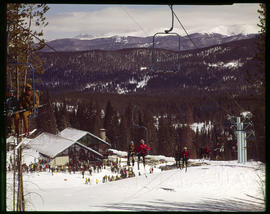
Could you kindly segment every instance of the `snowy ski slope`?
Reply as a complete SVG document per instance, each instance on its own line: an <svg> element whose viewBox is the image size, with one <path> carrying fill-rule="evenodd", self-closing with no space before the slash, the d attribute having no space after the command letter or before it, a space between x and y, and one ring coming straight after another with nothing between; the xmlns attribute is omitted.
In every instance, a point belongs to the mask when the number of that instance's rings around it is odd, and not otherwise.
<svg viewBox="0 0 270 214"><path fill-rule="evenodd" d="M265 165L259 162L251 161L244 164L240 164L235 161L204 161L204 165L189 167L187 171L176 169L162 171L155 165L153 174L150 174L150 165L147 165L145 170L141 164L140 169L141 174L139 177L136 162L134 169L136 177L110 182L102 183L102 177L105 175L113 175L109 167L103 170L99 173L94 173L90 177L89 172L85 172L85 177L90 178L92 184L85 184L85 180L80 172L74 173L56 173L52 174L48 172L25 173L23 178L26 203L26 210L43 211L227 211L231 212L246 211L265 211L265 206L262 191L265 187L261 185L260 179L264 180L265 172ZM7 172L7 209L12 211L12 172ZM202 160L190 160L194 163L200 163ZM126 159L121 158L122 164L126 164ZM166 164L173 164L172 158L168 158L170 161Z"/></svg>

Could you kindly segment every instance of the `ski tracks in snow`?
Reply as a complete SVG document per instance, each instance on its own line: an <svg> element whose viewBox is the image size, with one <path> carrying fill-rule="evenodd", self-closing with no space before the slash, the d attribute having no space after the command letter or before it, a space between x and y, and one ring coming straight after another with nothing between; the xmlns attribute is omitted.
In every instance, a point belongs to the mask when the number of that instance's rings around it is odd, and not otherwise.
<svg viewBox="0 0 270 214"><path fill-rule="evenodd" d="M128 196L128 197L121 201L122 202L127 202L131 200L135 200L139 198L143 195L146 195L154 191L159 191L160 189L168 191L175 191L174 187L170 185L170 183L171 181L176 179L175 176L176 175L179 173L183 173L183 171L178 169L173 169L175 170L170 170L168 174L168 172L162 172L155 174L148 174L146 181L144 182L147 182L134 193Z"/></svg>

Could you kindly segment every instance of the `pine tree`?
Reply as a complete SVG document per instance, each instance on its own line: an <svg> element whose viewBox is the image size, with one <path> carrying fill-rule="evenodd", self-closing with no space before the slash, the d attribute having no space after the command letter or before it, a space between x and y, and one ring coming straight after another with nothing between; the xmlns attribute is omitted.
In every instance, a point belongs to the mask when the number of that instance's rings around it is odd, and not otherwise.
<svg viewBox="0 0 270 214"><path fill-rule="evenodd" d="M159 154L166 155L166 156L173 155L174 150L173 146L174 146L172 137L172 133L170 131L171 124L169 122L167 118L161 117L159 121L158 137L158 150Z"/></svg>
<svg viewBox="0 0 270 214"><path fill-rule="evenodd" d="M103 127L107 130L112 124L113 117L114 111L113 107L112 106L110 101L108 101L106 106L105 113L104 122Z"/></svg>
<svg viewBox="0 0 270 214"><path fill-rule="evenodd" d="M121 116L119 128L119 146L120 150L127 151L129 143L128 140L128 132L129 130L127 126L127 119L123 116Z"/></svg>
<svg viewBox="0 0 270 214"><path fill-rule="evenodd" d="M142 125L146 127L147 128L148 136L148 144L150 145L151 149L150 153L153 154L157 154L156 151L156 145L157 139L156 134L156 130L154 126L154 122L152 112L150 111L146 108L144 108L143 111L143 121Z"/></svg>
<svg viewBox="0 0 270 214"><path fill-rule="evenodd" d="M58 130L57 131L57 126L54 111L53 113L53 108L50 95L49 94L48 89L46 92L46 96L45 101L46 105L43 107L39 109L39 111L37 119L38 128L42 130L43 131L48 132L53 134L57 134Z"/></svg>
<svg viewBox="0 0 270 214"><path fill-rule="evenodd" d="M258 96L256 98L256 102L254 112L254 123L256 138L256 144L255 149L257 152L257 158L262 161L265 161L265 106L265 58L266 60L265 53L265 47L266 19L266 5L264 4L260 4L261 9L258 10L260 23L257 25L261 28L260 29L259 41L257 45L257 53L255 58L259 61L260 64L259 69L259 75L258 79L261 83L259 88L260 92Z"/></svg>
<svg viewBox="0 0 270 214"><path fill-rule="evenodd" d="M104 120L104 124L103 126L106 130L106 135L108 139L108 141L112 144L112 148L116 148L116 147L119 143L119 137L116 130L118 129L119 125L118 118L116 112L112 106L110 101L108 101L106 107Z"/></svg>
<svg viewBox="0 0 270 214"><path fill-rule="evenodd" d="M89 131L89 132L93 133L94 129L94 117L95 111L94 113L93 103L91 102L89 102L84 105L83 118L84 119L80 120L81 126L82 128L81 129L85 131Z"/></svg>
<svg viewBox="0 0 270 214"><path fill-rule="evenodd" d="M24 87L29 79L29 68L24 64L15 64L12 62L27 63L31 63L36 71L42 72L42 62L38 55L35 54L35 52L41 49L44 45L44 39L42 39L43 33L43 28L47 26L46 18L45 15L49 8L46 4L15 4L7 4L7 28L9 41L8 42L8 56L9 58L7 66L7 84L9 87L17 90L17 97L19 97ZM34 45L35 38L40 38L39 42ZM41 30L40 31L32 29L38 26Z"/></svg>
<svg viewBox="0 0 270 214"><path fill-rule="evenodd" d="M58 107L57 110L56 115L57 127L60 132L61 131L65 129L66 128L71 126L69 120L68 115L66 102L64 101L65 102L61 104L58 110Z"/></svg>
<svg viewBox="0 0 270 214"><path fill-rule="evenodd" d="M133 132L134 133L132 121L132 105L130 102L125 109L124 114L124 118L123 123L125 122L126 128L127 128L126 135L126 141L130 141L125 143L129 143L131 140L134 141L135 145L135 147L137 143L135 139L134 138ZM125 124L121 124L123 125Z"/></svg>
<svg viewBox="0 0 270 214"><path fill-rule="evenodd" d="M183 139L185 144L189 150L190 152L190 157L193 158L197 158L196 146L195 146L193 138L194 138L194 132L190 127L191 124L194 123L193 117L193 113L191 107L187 105L185 119L187 125L184 130L185 131L184 134L185 138Z"/></svg>

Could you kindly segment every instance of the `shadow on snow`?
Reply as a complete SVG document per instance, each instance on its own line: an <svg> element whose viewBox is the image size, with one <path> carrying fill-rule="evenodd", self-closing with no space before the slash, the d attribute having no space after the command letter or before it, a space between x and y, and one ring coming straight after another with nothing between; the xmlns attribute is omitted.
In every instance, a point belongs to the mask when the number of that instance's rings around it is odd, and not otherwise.
<svg viewBox="0 0 270 214"><path fill-rule="evenodd" d="M220 200L212 199L206 199L199 202L167 202L166 200L148 201L147 200L145 204L121 203L122 204L116 203L103 206L103 209L106 208L109 210L130 211L199 211L197 212L206 211L215 211L238 212L243 212L265 211L264 201L259 198L260 202L253 201L236 198L232 199L224 199Z"/></svg>

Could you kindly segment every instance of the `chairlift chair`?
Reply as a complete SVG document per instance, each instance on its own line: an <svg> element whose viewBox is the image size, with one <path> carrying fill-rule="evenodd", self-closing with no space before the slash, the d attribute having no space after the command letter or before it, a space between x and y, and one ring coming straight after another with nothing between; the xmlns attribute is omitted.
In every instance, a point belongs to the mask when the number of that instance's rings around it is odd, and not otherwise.
<svg viewBox="0 0 270 214"><path fill-rule="evenodd" d="M152 65L151 69L155 71L156 71L156 63L157 61L155 53L155 39L157 35L166 35L171 34L169 35L174 35L178 36L178 53L177 55L178 59L178 63L177 70L180 71L180 36L179 34L174 32L169 32L173 30L174 18L174 14L173 10L172 5L169 5L172 12L172 25L170 29L166 30L163 32L159 32L155 34L154 34L153 38L152 53Z"/></svg>

